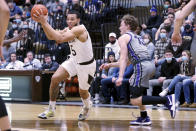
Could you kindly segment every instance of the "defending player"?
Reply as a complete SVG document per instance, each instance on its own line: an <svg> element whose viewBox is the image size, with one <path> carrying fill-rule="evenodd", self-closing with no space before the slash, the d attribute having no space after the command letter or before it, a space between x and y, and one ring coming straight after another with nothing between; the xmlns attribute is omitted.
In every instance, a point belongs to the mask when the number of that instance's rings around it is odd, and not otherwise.
<svg viewBox="0 0 196 131"><path fill-rule="evenodd" d="M155 67L154 63L150 60L150 57L148 53L147 48L144 44L140 37L138 36L134 33L137 27L138 27L138 23L137 19L133 16L129 15L125 15L121 20L120 31L121 33L121 37L119 38L120 52L120 60L116 63L111 63L103 65L100 67L101 69L106 68L113 66L119 66L120 68L119 77L116 82L116 85L119 86L122 84L123 79L123 75L128 62L131 62L134 66L134 72L130 79L130 101L132 105L140 106L139 107L141 116L136 120L129 123L132 125L151 125L151 121L147 113L146 109L144 105L157 104L165 104L165 105L170 111L171 117L174 118L175 116L176 111L175 100L175 96L174 94L170 96L165 97L151 96L143 96L146 89L148 88L150 76L151 77L155 71Z"/></svg>

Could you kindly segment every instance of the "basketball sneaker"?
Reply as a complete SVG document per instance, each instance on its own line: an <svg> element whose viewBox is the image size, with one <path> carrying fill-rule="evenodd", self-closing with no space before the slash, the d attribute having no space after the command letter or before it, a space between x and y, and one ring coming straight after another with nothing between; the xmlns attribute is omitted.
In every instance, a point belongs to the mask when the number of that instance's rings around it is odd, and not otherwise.
<svg viewBox="0 0 196 131"><path fill-rule="evenodd" d="M83 106L81 112L80 112L78 120L81 121L85 120L88 116L91 108L92 106L92 101L89 101L89 108L88 108L85 106Z"/></svg>
<svg viewBox="0 0 196 131"><path fill-rule="evenodd" d="M52 109L48 109L42 113L38 115L38 118L45 119L47 119L49 117L53 117L54 115L54 111L50 110Z"/></svg>
<svg viewBox="0 0 196 131"><path fill-rule="evenodd" d="M167 96L167 100L168 99L165 105L169 110L170 112L171 118L173 118L174 120L176 113L176 105L175 98L175 94L174 94Z"/></svg>
<svg viewBox="0 0 196 131"><path fill-rule="evenodd" d="M160 94L159 92L159 96L163 97L167 95L169 91L169 89L168 88L164 89Z"/></svg>
<svg viewBox="0 0 196 131"><path fill-rule="evenodd" d="M147 117L143 118L144 117L137 117L137 120L132 121L131 120L130 125L139 125L144 126L142 125L147 126L148 126L152 124L150 119L148 115Z"/></svg>

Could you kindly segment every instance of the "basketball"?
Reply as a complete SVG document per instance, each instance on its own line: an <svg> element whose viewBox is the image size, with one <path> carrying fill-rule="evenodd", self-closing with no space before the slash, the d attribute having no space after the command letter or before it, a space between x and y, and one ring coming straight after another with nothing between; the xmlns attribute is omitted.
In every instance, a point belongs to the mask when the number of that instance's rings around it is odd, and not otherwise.
<svg viewBox="0 0 196 131"><path fill-rule="evenodd" d="M39 12L40 14L42 14L42 15L47 15L48 11L47 8L44 5L41 4L37 4L33 6L33 8L31 9L31 17L34 17L34 13L36 16L38 16L38 13L37 12ZM42 12L41 11L40 9L42 9ZM43 13L43 14L42 13Z"/></svg>

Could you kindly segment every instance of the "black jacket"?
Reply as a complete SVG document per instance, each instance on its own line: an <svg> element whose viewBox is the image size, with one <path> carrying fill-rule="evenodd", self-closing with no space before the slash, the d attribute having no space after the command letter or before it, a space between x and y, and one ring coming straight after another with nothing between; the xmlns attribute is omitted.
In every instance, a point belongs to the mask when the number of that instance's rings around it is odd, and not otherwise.
<svg viewBox="0 0 196 131"><path fill-rule="evenodd" d="M163 64L161 66L161 77L166 77L166 79L171 79L178 74L179 74L180 69L179 65L180 64L176 62L175 58L172 58L172 62L171 63L167 63L166 59Z"/></svg>
<svg viewBox="0 0 196 131"><path fill-rule="evenodd" d="M60 65L56 62L54 61L50 64L48 64L44 63L41 68L41 70L49 69L49 71L56 71L59 66Z"/></svg>

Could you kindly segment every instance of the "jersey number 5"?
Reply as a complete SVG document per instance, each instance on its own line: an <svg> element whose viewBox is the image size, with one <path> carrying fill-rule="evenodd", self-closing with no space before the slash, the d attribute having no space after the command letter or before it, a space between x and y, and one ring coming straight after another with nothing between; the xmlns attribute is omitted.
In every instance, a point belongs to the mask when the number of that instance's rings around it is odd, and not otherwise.
<svg viewBox="0 0 196 131"><path fill-rule="evenodd" d="M70 45L72 55L75 56L76 56L76 51L73 49L71 48L74 46Z"/></svg>

